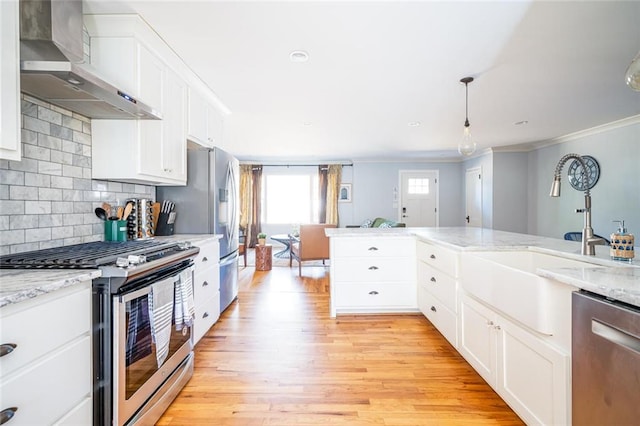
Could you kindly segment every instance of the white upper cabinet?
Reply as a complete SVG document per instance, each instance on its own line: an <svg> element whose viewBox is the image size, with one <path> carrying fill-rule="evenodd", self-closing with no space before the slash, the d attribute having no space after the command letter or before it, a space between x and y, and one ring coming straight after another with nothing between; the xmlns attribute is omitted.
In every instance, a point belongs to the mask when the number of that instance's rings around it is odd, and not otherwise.
<svg viewBox="0 0 640 426"><path fill-rule="evenodd" d="M160 113L162 120L92 120L93 178L157 185L186 185L186 118L187 86L181 72L184 66L180 60L150 27L138 15L85 15L85 23L91 38L91 63L101 74L119 84L133 96L150 105Z"/></svg>
<svg viewBox="0 0 640 426"><path fill-rule="evenodd" d="M20 130L20 90L19 67L19 30L18 0L2 0L0 4L0 45L2 54L0 60L0 117L0 159L20 161L21 157Z"/></svg>
<svg viewBox="0 0 640 426"><path fill-rule="evenodd" d="M206 89L199 88L194 85L190 85L188 92L188 139L200 145L207 147L221 146L222 142L224 121L224 115L206 95Z"/></svg>

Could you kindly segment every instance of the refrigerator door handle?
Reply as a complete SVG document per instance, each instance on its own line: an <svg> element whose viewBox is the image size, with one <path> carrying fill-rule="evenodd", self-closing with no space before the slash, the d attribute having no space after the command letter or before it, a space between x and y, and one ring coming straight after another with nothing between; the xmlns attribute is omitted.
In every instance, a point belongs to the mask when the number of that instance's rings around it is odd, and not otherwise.
<svg viewBox="0 0 640 426"><path fill-rule="evenodd" d="M230 197L231 202L229 207L231 211L231 223L229 233L229 242L236 239L236 233L239 232L238 228L237 205L238 201L236 196L237 192L237 185L236 178L233 172L233 163L229 161L228 168L228 181L230 186L229 190L232 195Z"/></svg>

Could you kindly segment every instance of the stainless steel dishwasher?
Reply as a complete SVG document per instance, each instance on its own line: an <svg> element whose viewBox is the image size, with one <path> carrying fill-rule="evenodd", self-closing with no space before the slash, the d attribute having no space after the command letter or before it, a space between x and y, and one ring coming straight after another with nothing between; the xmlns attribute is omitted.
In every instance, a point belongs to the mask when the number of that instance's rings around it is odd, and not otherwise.
<svg viewBox="0 0 640 426"><path fill-rule="evenodd" d="M584 291L572 293L572 423L577 426L588 425L638 425L640 420L640 309L624 303L609 300L602 296Z"/></svg>

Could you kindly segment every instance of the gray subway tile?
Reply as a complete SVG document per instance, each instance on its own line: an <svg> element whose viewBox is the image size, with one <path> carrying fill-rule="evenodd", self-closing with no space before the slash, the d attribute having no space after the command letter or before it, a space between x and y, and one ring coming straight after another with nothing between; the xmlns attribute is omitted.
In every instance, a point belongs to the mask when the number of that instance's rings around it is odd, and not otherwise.
<svg viewBox="0 0 640 426"><path fill-rule="evenodd" d="M41 241L39 244L39 249L41 250L53 248L61 247L65 244L63 239L53 239L55 240Z"/></svg>
<svg viewBox="0 0 640 426"><path fill-rule="evenodd" d="M0 215L0 231L9 230L11 216L6 215L2 215L1 217Z"/></svg>
<svg viewBox="0 0 640 426"><path fill-rule="evenodd" d="M39 144L38 143L38 133L23 128L22 130L21 128L21 142L28 144L35 145Z"/></svg>
<svg viewBox="0 0 640 426"><path fill-rule="evenodd" d="M83 200L86 201L93 201L93 202L106 200L106 198L102 195L105 194L99 191L84 191L83 194Z"/></svg>
<svg viewBox="0 0 640 426"><path fill-rule="evenodd" d="M62 151L65 152L73 154L82 154L82 149L83 145L80 144L72 141L63 139L62 142Z"/></svg>
<svg viewBox="0 0 640 426"><path fill-rule="evenodd" d="M49 123L60 125L62 124L62 114L51 109L40 106L38 109L38 118Z"/></svg>
<svg viewBox="0 0 640 426"><path fill-rule="evenodd" d="M38 161L38 165L37 172L43 174L62 176L63 172L63 165L56 163L44 161Z"/></svg>
<svg viewBox="0 0 640 426"><path fill-rule="evenodd" d="M83 224L83 214L79 213L70 213L65 215L64 214L63 222L65 227L67 226L78 225Z"/></svg>
<svg viewBox="0 0 640 426"><path fill-rule="evenodd" d="M0 231L0 240L2 245L8 245L21 244L25 242L25 231L21 229L19 230L14 230Z"/></svg>
<svg viewBox="0 0 640 426"><path fill-rule="evenodd" d="M23 116L23 125L25 129L37 132L43 134L50 134L50 123L46 121L41 120L37 118L27 116Z"/></svg>
<svg viewBox="0 0 640 426"><path fill-rule="evenodd" d="M73 135L73 131L71 129L55 124L51 124L51 129L50 133L52 137L57 137L63 140L68 140L72 139Z"/></svg>
<svg viewBox="0 0 640 426"><path fill-rule="evenodd" d="M27 158L23 158L20 162L14 161L9 161L8 163L10 170L15 170L29 172L38 172L38 160Z"/></svg>
<svg viewBox="0 0 640 426"><path fill-rule="evenodd" d="M21 171L13 170L0 169L0 180L3 184L10 185L24 185L25 181L25 173Z"/></svg>
<svg viewBox="0 0 640 426"><path fill-rule="evenodd" d="M62 192L62 196L60 200L70 202L87 201L83 199L83 191L79 190L71 189L64 189Z"/></svg>
<svg viewBox="0 0 640 426"><path fill-rule="evenodd" d="M73 211L73 202L69 201L52 201L51 204L51 211L50 213L58 214L58 213L62 214L66 214Z"/></svg>
<svg viewBox="0 0 640 426"><path fill-rule="evenodd" d="M39 200L59 201L62 200L63 190L58 188L38 188L38 196Z"/></svg>
<svg viewBox="0 0 640 426"><path fill-rule="evenodd" d="M90 135L81 132L75 131L74 130L72 140L75 142L79 142L79 143L87 145L91 145L91 139Z"/></svg>
<svg viewBox="0 0 640 426"><path fill-rule="evenodd" d="M96 191L106 191L108 187L108 181L92 180L92 189Z"/></svg>
<svg viewBox="0 0 640 426"><path fill-rule="evenodd" d="M92 188L92 182L90 179L80 178L73 178L73 189L84 190L91 190Z"/></svg>
<svg viewBox="0 0 640 426"><path fill-rule="evenodd" d="M72 155L72 165L87 168L91 168L92 166L91 158L81 155Z"/></svg>
<svg viewBox="0 0 640 426"><path fill-rule="evenodd" d="M38 215L15 215L10 217L10 229L21 229L38 228Z"/></svg>
<svg viewBox="0 0 640 426"><path fill-rule="evenodd" d="M82 121L76 118L63 116L62 119L62 126L63 126L73 131L82 131Z"/></svg>
<svg viewBox="0 0 640 426"><path fill-rule="evenodd" d="M86 134L87 134L91 135L92 131L91 123L89 122L83 122L82 132Z"/></svg>
<svg viewBox="0 0 640 426"><path fill-rule="evenodd" d="M11 254L11 250L9 249L13 246L7 245L0 245L0 255L2 255L2 256Z"/></svg>
<svg viewBox="0 0 640 426"><path fill-rule="evenodd" d="M35 104L27 100L22 99L24 100L21 100L21 112L22 114L30 117L37 118L37 112L38 106Z"/></svg>
<svg viewBox="0 0 640 426"><path fill-rule="evenodd" d="M90 225L78 225L73 227L73 229L74 237L79 236L87 236L92 234L92 226Z"/></svg>
<svg viewBox="0 0 640 426"><path fill-rule="evenodd" d="M64 214L48 214L46 215L37 215L38 219L38 227L59 227L64 225L63 220Z"/></svg>
<svg viewBox="0 0 640 426"><path fill-rule="evenodd" d="M37 250L39 249L39 245L36 241L32 243L20 244L10 246L10 250L11 254L20 253Z"/></svg>
<svg viewBox="0 0 640 426"><path fill-rule="evenodd" d="M73 154L66 152L55 150L51 152L51 162L53 162L64 165L72 165L73 163Z"/></svg>
<svg viewBox="0 0 640 426"><path fill-rule="evenodd" d="M116 182L108 182L108 188L107 190L111 192L122 192L122 183Z"/></svg>
<svg viewBox="0 0 640 426"><path fill-rule="evenodd" d="M59 113L63 116L67 116L71 117L73 113L69 110L55 105L50 105L51 110L55 111L55 112Z"/></svg>
<svg viewBox="0 0 640 426"><path fill-rule="evenodd" d="M51 161L51 151L50 149L34 145L27 144L23 144L23 158L30 158L38 160Z"/></svg>
<svg viewBox="0 0 640 426"><path fill-rule="evenodd" d="M63 239L73 237L73 227L67 226L63 226L61 227L55 227L51 228L51 238L54 239Z"/></svg>
<svg viewBox="0 0 640 426"><path fill-rule="evenodd" d="M48 133L46 134L38 134L37 138L38 140L38 145L44 147L60 151L62 148L62 138L52 136Z"/></svg>
<svg viewBox="0 0 640 426"><path fill-rule="evenodd" d="M103 239L103 234L101 233L99 234L93 234L83 237L83 242L88 243L86 242L91 242L102 241Z"/></svg>
<svg viewBox="0 0 640 426"><path fill-rule="evenodd" d="M62 175L70 177L81 178L83 177L83 169L80 167L66 164L62 165Z"/></svg>
<svg viewBox="0 0 640 426"><path fill-rule="evenodd" d="M74 237L70 238L65 238L64 241L64 245L66 246L68 245L79 244L83 242L83 238L81 237Z"/></svg>
<svg viewBox="0 0 640 426"><path fill-rule="evenodd" d="M9 200L38 200L38 187L14 186L9 186Z"/></svg>
<svg viewBox="0 0 640 426"><path fill-rule="evenodd" d="M68 189L73 189L74 185L74 178L67 177L61 176L51 176L51 187L53 188Z"/></svg>
<svg viewBox="0 0 640 426"><path fill-rule="evenodd" d="M77 113L73 112L72 116L77 119L83 122L89 123L90 121L91 120L87 117Z"/></svg>
<svg viewBox="0 0 640 426"><path fill-rule="evenodd" d="M91 179L92 177L92 169L90 168L83 168L82 173L83 171L83 175L82 177L86 179Z"/></svg>
<svg viewBox="0 0 640 426"><path fill-rule="evenodd" d="M51 187L51 180L52 176L48 175L33 173L25 173L24 183L26 186L47 187Z"/></svg>
<svg viewBox="0 0 640 426"><path fill-rule="evenodd" d="M25 201L9 200L3 200L0 204L0 215L16 215L25 214Z"/></svg>
<svg viewBox="0 0 640 426"><path fill-rule="evenodd" d="M48 214L52 213L52 201L24 201L24 214Z"/></svg>
<svg viewBox="0 0 640 426"><path fill-rule="evenodd" d="M92 149L91 145L82 145L82 150L81 154L87 157L92 157Z"/></svg>
<svg viewBox="0 0 640 426"><path fill-rule="evenodd" d="M51 236L52 235L51 230L53 228L38 228L34 229L25 229L25 242L27 243L32 242L36 242L50 240L52 239Z"/></svg>
<svg viewBox="0 0 640 426"><path fill-rule="evenodd" d="M7 185L0 184L0 200L8 200L9 198L9 186Z"/></svg>
<svg viewBox="0 0 640 426"><path fill-rule="evenodd" d="M73 211L73 213L81 213L86 215L89 214L95 218L98 219L95 215L94 209L91 202L86 202L82 201L84 202L74 202ZM85 221L83 221L83 223L88 223Z"/></svg>
<svg viewBox="0 0 640 426"><path fill-rule="evenodd" d="M34 104L46 107L52 106L48 103L38 98L23 93L22 95L22 99L30 102Z"/></svg>

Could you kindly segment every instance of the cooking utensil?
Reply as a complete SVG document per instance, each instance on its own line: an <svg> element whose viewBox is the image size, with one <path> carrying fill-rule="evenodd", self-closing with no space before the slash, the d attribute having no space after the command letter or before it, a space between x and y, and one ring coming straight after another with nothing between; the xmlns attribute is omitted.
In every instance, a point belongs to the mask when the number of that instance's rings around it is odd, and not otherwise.
<svg viewBox="0 0 640 426"><path fill-rule="evenodd" d="M118 206L116 210L117 214L116 215L118 220L122 220L123 216L123 212L124 210L122 206Z"/></svg>
<svg viewBox="0 0 640 426"><path fill-rule="evenodd" d="M107 214L104 208L98 207L95 210L95 212L96 216L102 220L107 220Z"/></svg>
<svg viewBox="0 0 640 426"><path fill-rule="evenodd" d="M122 220L127 220L127 219L131 212L133 208L133 203L127 203L124 209L122 216Z"/></svg>
<svg viewBox="0 0 640 426"><path fill-rule="evenodd" d="M107 217L110 217L111 215L111 210L112 208L110 204L105 202L103 202L102 205L102 210L103 208L105 212Z"/></svg>

